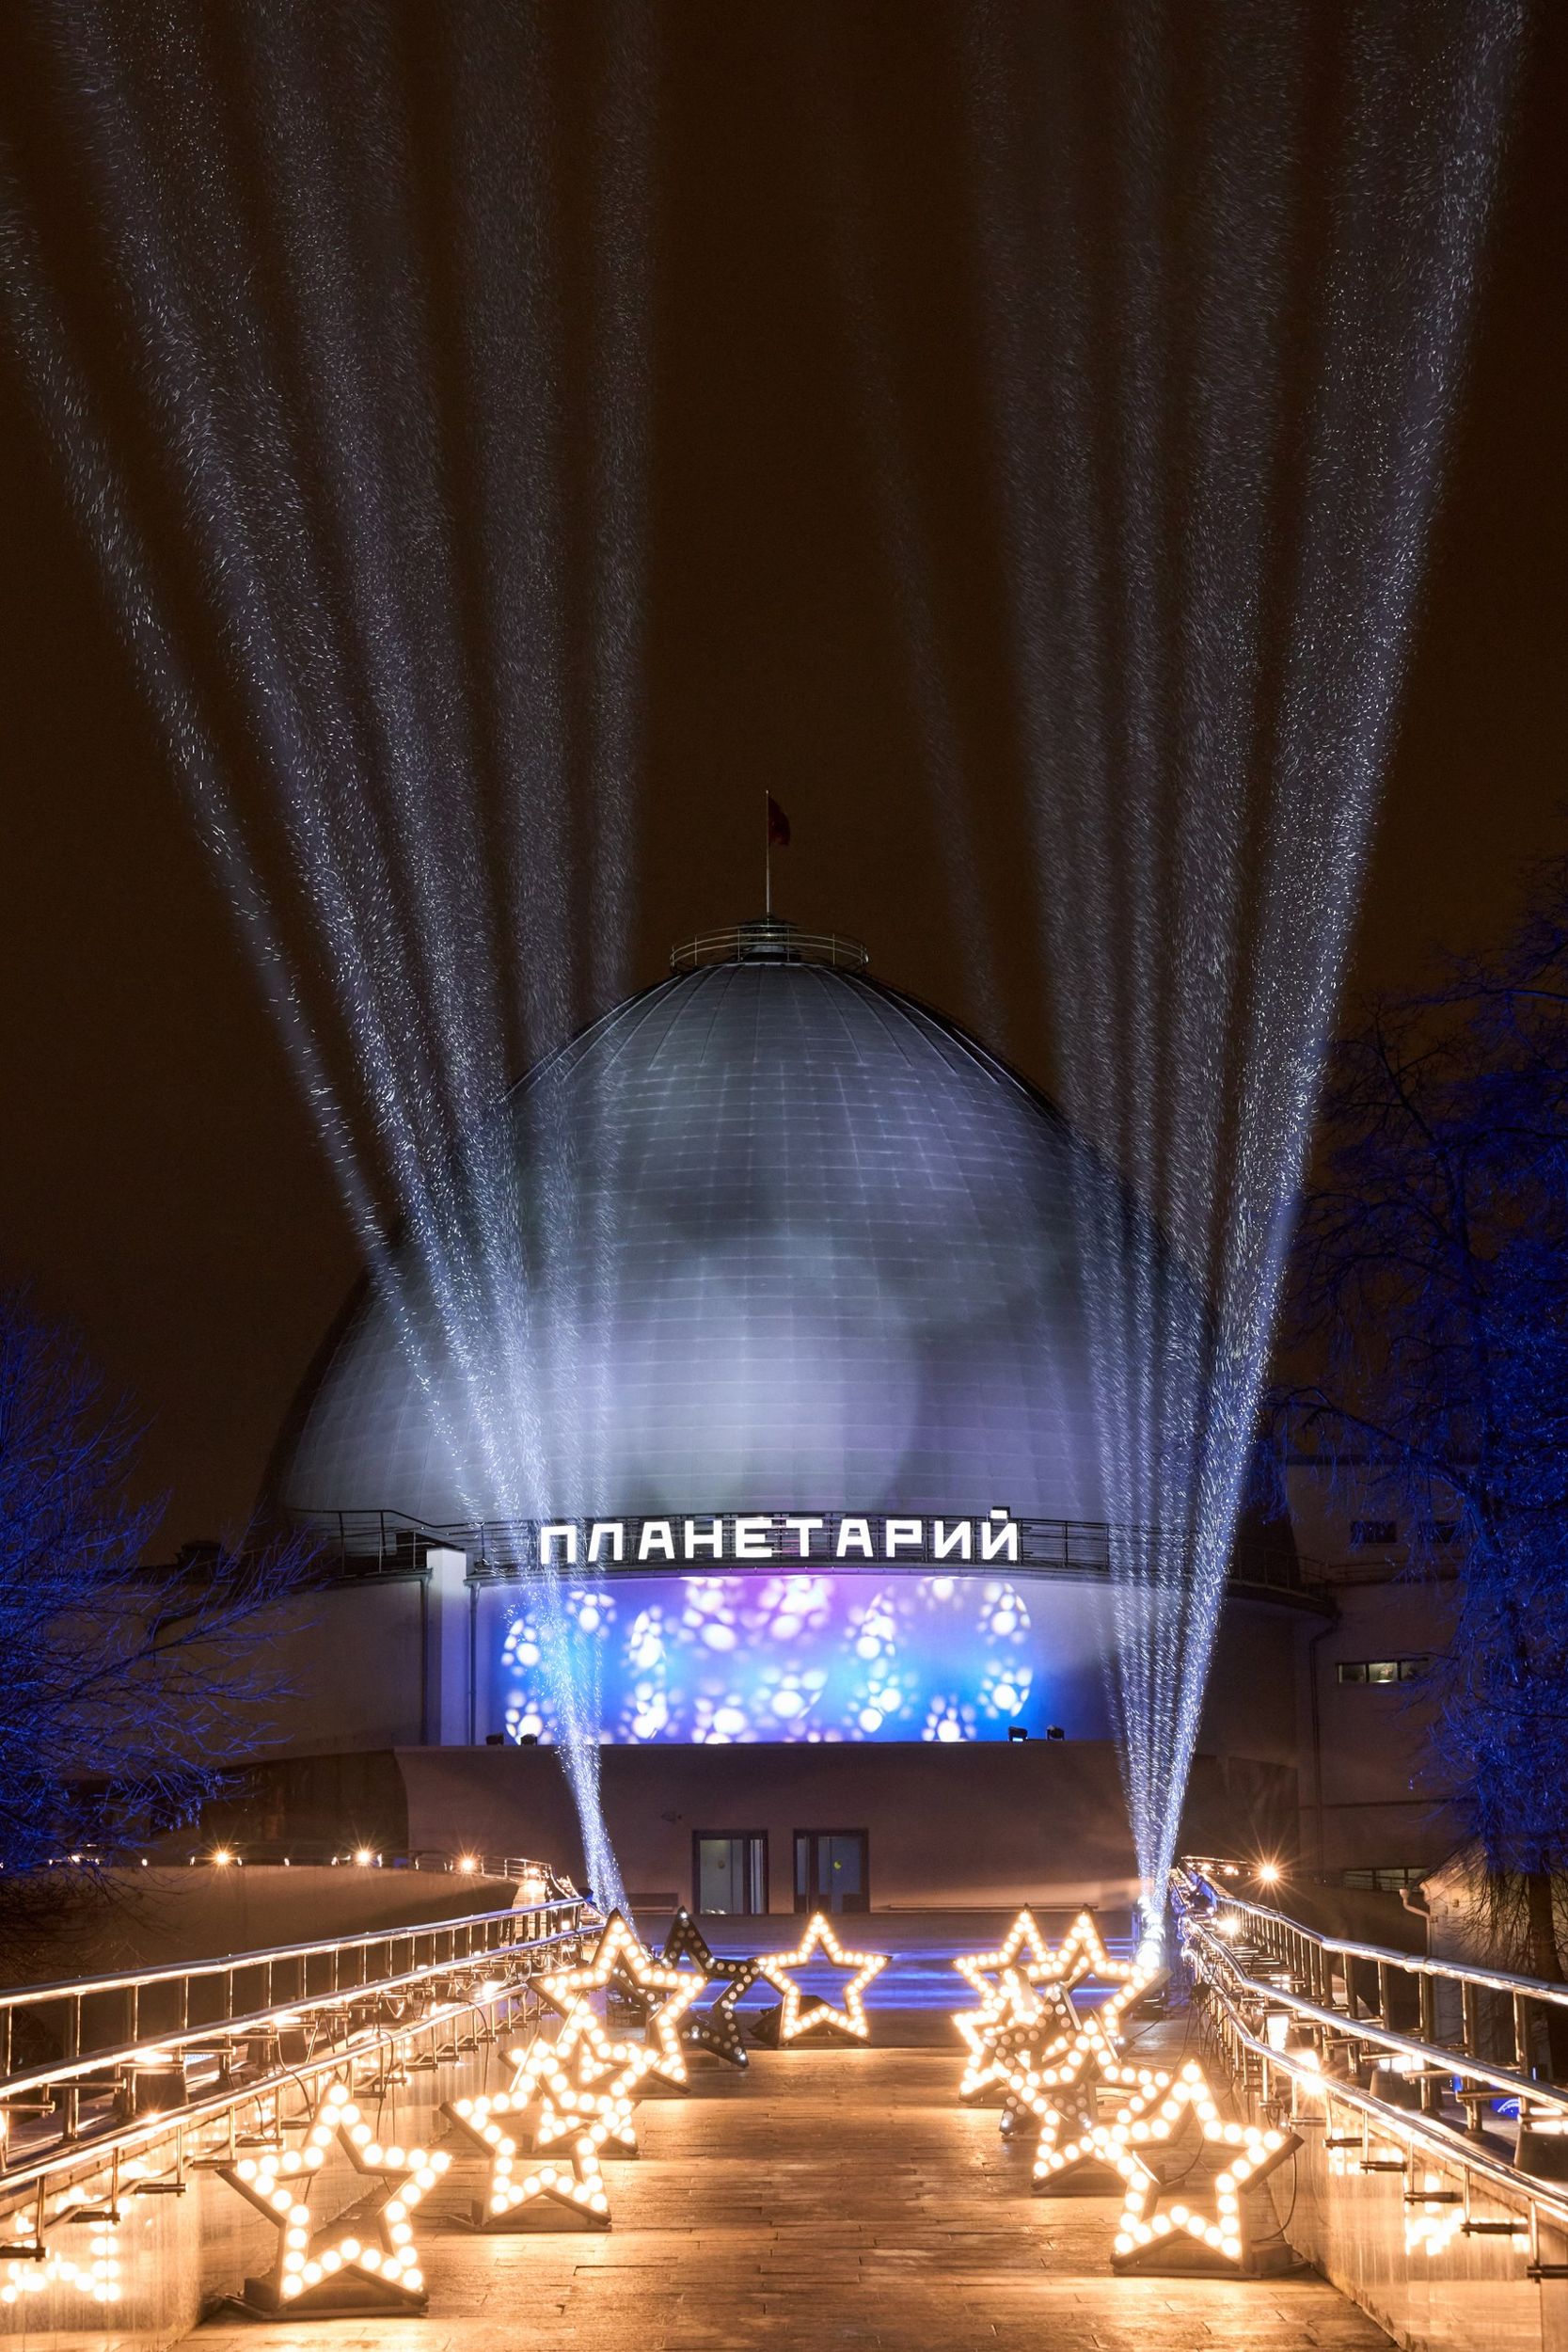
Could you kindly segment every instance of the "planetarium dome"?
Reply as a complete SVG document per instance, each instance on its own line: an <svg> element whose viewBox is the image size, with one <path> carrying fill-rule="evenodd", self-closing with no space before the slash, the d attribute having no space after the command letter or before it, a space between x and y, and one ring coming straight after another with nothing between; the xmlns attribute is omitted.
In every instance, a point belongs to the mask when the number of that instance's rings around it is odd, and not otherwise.
<svg viewBox="0 0 1568 2352"><path fill-rule="evenodd" d="M1081 1232L1085 1190L1109 1182L1057 1111L969 1036L865 974L863 950L766 919L677 950L671 977L621 1005L519 1083L505 1104L527 1215L550 1240L546 1295L530 1302L531 1395L517 1400L542 1462L539 1515L907 1510L1095 1521L1106 1517L1097 1451ZM456 1376L419 1377L383 1301L365 1289L346 1306L303 1388L268 1480L275 1500L298 1512L391 1510L439 1527L497 1516Z"/></svg>

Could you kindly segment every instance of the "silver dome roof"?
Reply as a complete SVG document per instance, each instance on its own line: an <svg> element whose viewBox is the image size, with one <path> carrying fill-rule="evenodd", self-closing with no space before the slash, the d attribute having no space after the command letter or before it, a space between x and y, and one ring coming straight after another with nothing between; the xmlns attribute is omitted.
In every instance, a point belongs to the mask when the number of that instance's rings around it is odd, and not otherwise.
<svg viewBox="0 0 1568 2352"><path fill-rule="evenodd" d="M531 1408L549 1430L544 1516L845 1509L1102 1518L1074 1189L1108 1182L1055 1110L973 1041L918 1004L863 977L853 955L772 923L721 935L718 953L622 1005L522 1082L507 1101L526 1201L566 1168L571 1193L545 1326L578 1333L573 1375L542 1361ZM367 1292L350 1303L303 1389L268 1481L275 1499L298 1511L391 1509L440 1526L496 1514L475 1503L483 1477L452 1454L383 1303ZM465 1413L451 1388L446 1420L460 1430Z"/></svg>

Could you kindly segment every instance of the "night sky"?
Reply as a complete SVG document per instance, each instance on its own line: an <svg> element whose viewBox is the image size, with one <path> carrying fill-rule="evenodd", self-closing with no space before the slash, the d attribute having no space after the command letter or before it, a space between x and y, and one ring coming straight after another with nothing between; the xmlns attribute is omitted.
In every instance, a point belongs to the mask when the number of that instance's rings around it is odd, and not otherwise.
<svg viewBox="0 0 1568 2352"><path fill-rule="evenodd" d="M982 389L948 11L918 5L739 8L686 1L659 17L643 810L636 978L657 978L672 941L759 910L764 788L788 808L795 842L779 863L775 901L789 915L864 938L878 976L974 1023L978 1018L921 767L898 607L867 488L866 424L830 230L834 140L852 137L893 338L896 383L939 572L938 610L1008 996L1006 1050L1044 1084L1051 1072L1017 813L1017 742L1002 637L994 508L977 454ZM8 361L0 381L0 747L6 776L5 919L0 933L7 1147L0 1158L0 1272L74 1322L147 1420L147 1486L170 1491L168 1545L244 1516L281 1412L356 1265L344 1216L108 609L51 447ZM1544 8L1519 101L1416 659L1354 954L1354 988L1397 988L1420 977L1434 942L1481 946L1506 922L1522 863L1563 844L1568 797L1568 11ZM65 268L80 227L78 174L56 116L45 8L16 7L0 33L0 104L34 202L51 211ZM450 12L410 11L408 87L421 90L420 45ZM441 127L434 100L424 135L438 222ZM568 125L575 62L561 62Z"/></svg>

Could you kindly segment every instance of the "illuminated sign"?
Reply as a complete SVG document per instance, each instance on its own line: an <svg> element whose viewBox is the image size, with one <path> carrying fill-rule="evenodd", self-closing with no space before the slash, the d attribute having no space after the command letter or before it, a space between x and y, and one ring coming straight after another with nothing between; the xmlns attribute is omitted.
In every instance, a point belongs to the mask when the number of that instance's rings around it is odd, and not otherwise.
<svg viewBox="0 0 1568 2352"><path fill-rule="evenodd" d="M986 1517L941 1518L893 1515L804 1514L703 1514L678 1517L552 1521L537 1526L535 1565L544 1567L702 1565L722 1562L761 1565L773 1562L831 1560L838 1564L872 1563L1019 1563L1021 1527L1005 1509L992 1509Z"/></svg>

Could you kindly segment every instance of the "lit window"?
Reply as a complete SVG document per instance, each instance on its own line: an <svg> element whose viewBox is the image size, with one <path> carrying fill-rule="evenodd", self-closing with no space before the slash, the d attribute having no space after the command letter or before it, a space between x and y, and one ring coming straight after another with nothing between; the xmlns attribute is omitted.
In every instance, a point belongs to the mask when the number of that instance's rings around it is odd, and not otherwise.
<svg viewBox="0 0 1568 2352"><path fill-rule="evenodd" d="M1337 1677L1342 1683L1368 1684L1382 1686L1416 1681L1418 1677L1424 1661L1420 1658L1409 1657L1390 1660L1338 1661Z"/></svg>
<svg viewBox="0 0 1568 2352"><path fill-rule="evenodd" d="M1387 1546L1398 1542L1398 1523L1392 1519L1354 1519L1351 1525L1350 1540L1353 1549Z"/></svg>

